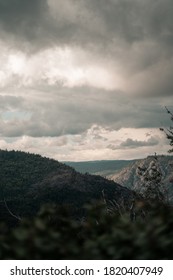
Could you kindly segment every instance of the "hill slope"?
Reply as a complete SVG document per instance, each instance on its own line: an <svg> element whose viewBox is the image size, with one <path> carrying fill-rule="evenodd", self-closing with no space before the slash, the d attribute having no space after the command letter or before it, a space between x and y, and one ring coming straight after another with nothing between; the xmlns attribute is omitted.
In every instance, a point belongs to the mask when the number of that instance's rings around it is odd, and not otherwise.
<svg viewBox="0 0 173 280"><path fill-rule="evenodd" d="M10 210L21 217L35 214L41 206L46 203L66 204L70 204L78 208L82 208L85 203L90 203L96 200L102 199L102 192L104 189L105 195L108 199L115 199L118 203L123 200L128 204L134 195L134 192L112 181L105 179L100 176L94 176L87 174L81 174L77 172L72 168L66 165L51 159L44 158L40 156L22 152L10 151L10 152L0 150L0 198L1 216L5 215L4 203L7 203Z"/></svg>

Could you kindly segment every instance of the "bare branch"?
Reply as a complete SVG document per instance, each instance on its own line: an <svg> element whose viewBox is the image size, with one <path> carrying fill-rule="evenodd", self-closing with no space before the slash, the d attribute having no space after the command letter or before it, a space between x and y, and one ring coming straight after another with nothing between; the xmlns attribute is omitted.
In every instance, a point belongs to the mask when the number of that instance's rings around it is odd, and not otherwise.
<svg viewBox="0 0 173 280"><path fill-rule="evenodd" d="M4 197L4 203L7 210L12 217L16 218L16 219L21 221L21 218L18 216L12 213L12 212L9 208L5 199Z"/></svg>

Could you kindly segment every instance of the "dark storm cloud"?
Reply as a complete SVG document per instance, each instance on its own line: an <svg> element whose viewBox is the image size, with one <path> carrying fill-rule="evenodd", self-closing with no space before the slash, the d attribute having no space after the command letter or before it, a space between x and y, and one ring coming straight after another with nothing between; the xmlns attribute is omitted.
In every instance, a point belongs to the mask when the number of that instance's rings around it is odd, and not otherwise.
<svg viewBox="0 0 173 280"><path fill-rule="evenodd" d="M48 4L53 1L39 0L13 0L15 1L7 0L0 0L0 21L1 37L12 43L18 48L23 48L24 46L30 50L37 50L51 46L53 42L53 44L59 44L70 43L70 41L74 39L77 30L81 28L81 21L76 17L74 22L70 22L69 14L61 14L64 6L64 2L60 0L59 1L55 1L56 5L55 16L53 14L54 8ZM69 1L69 6L70 4L72 8L75 1Z"/></svg>
<svg viewBox="0 0 173 280"><path fill-rule="evenodd" d="M110 0L46 0L0 0L0 34L2 39L14 47L19 48L25 51L32 51L36 52L43 49L55 46L76 46L90 52L99 60L104 57L105 63L111 64L119 69L119 71L125 81L131 79L125 91L136 95L157 96L172 96L173 90L172 80L173 66L173 18L172 16L173 4L172 0Z"/></svg>
<svg viewBox="0 0 173 280"><path fill-rule="evenodd" d="M172 39L172 33L173 23L172 16L173 2L170 0L160 0L156 1L150 0L143 1L135 0L110 0L106 1L106 6L104 0L94 0L96 1L89 0L90 5L91 9L95 9L103 19L107 29L111 31L112 36L117 33L121 37L126 38L126 40L132 42L142 40L147 38L145 37L152 37L161 38L165 40L165 42L170 43Z"/></svg>
<svg viewBox="0 0 173 280"><path fill-rule="evenodd" d="M38 44L40 39L40 43L47 42L43 32L44 28L48 29L47 15L49 10L46 0L12 0L14 1L8 0L0 0L0 31L1 37L8 42L12 43L19 48L23 48L26 42L31 45Z"/></svg>
<svg viewBox="0 0 173 280"><path fill-rule="evenodd" d="M122 39L129 44L136 42L145 40L148 38L161 41L165 45L172 46L173 37L172 34L173 25L172 14L173 4L172 0L161 0L157 1L151 0L142 1L134 0L106 0L89 0L85 1L67 0L29 0L0 0L0 18L1 28L6 32L16 35L16 41L18 36L27 40L32 44L35 42L36 44L44 38L47 45L52 40L57 43L59 42L83 44L88 42L99 46L99 44L107 46L107 50L113 51L116 45L120 45ZM46 42L46 37L49 38Z"/></svg>

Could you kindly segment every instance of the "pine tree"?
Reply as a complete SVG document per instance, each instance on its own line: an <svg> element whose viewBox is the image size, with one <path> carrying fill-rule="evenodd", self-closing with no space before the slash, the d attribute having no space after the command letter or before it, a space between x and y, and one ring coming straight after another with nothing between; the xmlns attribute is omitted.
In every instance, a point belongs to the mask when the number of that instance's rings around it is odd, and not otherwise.
<svg viewBox="0 0 173 280"><path fill-rule="evenodd" d="M147 167L138 167L137 170L137 175L140 176L141 180L143 184L142 185L143 192L142 194L145 199L159 202L166 202L167 198L167 191L162 181L163 176L159 163L158 158L155 154Z"/></svg>
<svg viewBox="0 0 173 280"><path fill-rule="evenodd" d="M169 141L170 146L172 147L173 145L173 127L171 126L170 125L169 129L160 128L160 130L164 132L166 136ZM173 113L165 106L167 112L170 116L171 121L173 122ZM173 182L173 175L171 174L170 178L170 182ZM168 150L169 153L173 153L173 148L172 148ZM173 163L169 165L171 166L172 167L173 167Z"/></svg>
<svg viewBox="0 0 173 280"><path fill-rule="evenodd" d="M165 133L167 138L170 142L170 146L172 147L173 145L173 128L171 125L168 129L160 128L161 131L165 131L163 132ZM170 110L169 111L167 107L165 107L167 112L170 116L171 121L173 121L173 114ZM171 153L173 152L173 148L171 148L168 152Z"/></svg>

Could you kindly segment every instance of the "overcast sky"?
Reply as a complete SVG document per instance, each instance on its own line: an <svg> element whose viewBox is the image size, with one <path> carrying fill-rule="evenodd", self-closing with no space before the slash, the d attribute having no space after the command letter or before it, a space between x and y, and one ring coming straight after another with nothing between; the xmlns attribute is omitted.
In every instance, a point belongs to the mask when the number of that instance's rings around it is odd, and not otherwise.
<svg viewBox="0 0 173 280"><path fill-rule="evenodd" d="M169 148L168 141L158 127L169 127L171 123L164 107L173 110L173 0L167 0L4 0L0 0L0 149L12 149L32 152L60 160L80 161L87 160L143 158L156 152L161 154L166 153Z"/></svg>

